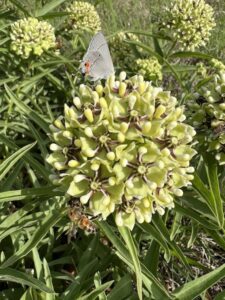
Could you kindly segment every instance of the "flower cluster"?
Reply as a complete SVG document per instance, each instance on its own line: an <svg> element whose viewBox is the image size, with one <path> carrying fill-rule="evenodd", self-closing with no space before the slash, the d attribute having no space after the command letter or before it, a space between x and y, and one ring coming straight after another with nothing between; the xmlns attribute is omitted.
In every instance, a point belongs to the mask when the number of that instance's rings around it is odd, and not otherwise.
<svg viewBox="0 0 225 300"><path fill-rule="evenodd" d="M214 20L212 7L203 0L175 0L171 2L171 6L167 8L167 12L165 18L162 23L162 28L168 32L179 43L181 50L189 50L193 51L201 46L205 46L210 37L211 31L216 24Z"/></svg>
<svg viewBox="0 0 225 300"><path fill-rule="evenodd" d="M58 117L50 128L54 142L49 146L52 152L46 160L52 165L54 174L50 175L54 183L62 187L69 195L76 198L95 216L99 216L105 219L111 214L115 212L115 219L118 226L127 226L132 229L136 221L140 223L145 222L150 222L153 213L164 214L165 208L174 208L173 197L182 195L182 187L188 186L193 178L194 167L190 167L190 160L196 154L190 144L195 134L194 128L184 123L185 117L183 113L184 107L176 107L177 99L171 95L169 91L154 87L139 74L127 80L125 71L121 73L117 82L114 75L109 77L104 86L98 84L94 90L82 84L79 89L79 97L74 97L72 107L65 105L64 116Z"/></svg>
<svg viewBox="0 0 225 300"><path fill-rule="evenodd" d="M35 18L30 17L19 20L11 25L11 49L21 56L26 59L32 54L39 56L45 51L56 46L56 41L54 32L54 28L47 22L43 21L39 21Z"/></svg>
<svg viewBox="0 0 225 300"><path fill-rule="evenodd" d="M158 60L156 58L152 57L153 58L145 59L138 59L135 61L136 67L136 72L141 75L147 80L157 81L158 80L162 80L162 67Z"/></svg>
<svg viewBox="0 0 225 300"><path fill-rule="evenodd" d="M225 164L225 97L225 71L221 71L218 73L213 75L212 81L207 83L207 87L202 87L198 92L194 94L194 100L188 102L189 110L190 115L189 120L192 125L197 129L198 133L198 137L200 144L206 146L208 150L215 152L215 157L218 161L220 165Z"/></svg>
<svg viewBox="0 0 225 300"><path fill-rule="evenodd" d="M100 18L98 14L93 5L87 2L84 2L76 1L72 3L66 8L66 11L70 13L70 15L68 19L70 24L74 30L75 29L88 30L95 33L101 30L101 23Z"/></svg>
<svg viewBox="0 0 225 300"><path fill-rule="evenodd" d="M135 55L132 52L132 48L127 42L126 44L126 40L133 42L140 42L139 38L134 34L131 33L119 32L111 39L109 44L113 59L114 63L116 66L121 68L123 66L124 69L124 66L130 68L130 66L133 66L133 63L135 59Z"/></svg>

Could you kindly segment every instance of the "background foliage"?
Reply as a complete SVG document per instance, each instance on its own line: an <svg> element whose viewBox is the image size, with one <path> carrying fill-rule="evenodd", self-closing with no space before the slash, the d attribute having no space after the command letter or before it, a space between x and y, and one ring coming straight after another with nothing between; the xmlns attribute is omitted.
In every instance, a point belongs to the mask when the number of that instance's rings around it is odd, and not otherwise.
<svg viewBox="0 0 225 300"><path fill-rule="evenodd" d="M45 1L35 0L2 0L0 10L0 190L0 228L0 299L44 299L48 300L59 299L110 299L182 299L225 299L224 287L225 267L224 252L225 248L224 221L224 168L218 165L212 153L206 153L204 149L199 149L199 154L193 161L196 171L192 188L185 190L184 196L175 200L175 209L166 213L163 217L155 215L151 223L138 224L131 233L127 228L116 228L113 218L95 223L98 228L96 235L87 235L80 228L75 236L68 242L68 234L71 224L68 214L68 198L53 186L49 178L51 172L50 167L46 162L50 144L49 127L53 120L62 113L64 103L71 104L73 94L77 92L79 84L83 82L78 67L92 35L79 30L71 35L64 29L64 20L68 17L65 13L65 6L71 1L59 0ZM136 58L142 58L144 51L147 55L157 57L163 67L163 86L172 90L181 103L186 103L185 95L194 91L196 84L203 78L192 77L197 71L196 62L208 63L213 57L223 60L225 42L224 19L225 7L224 1L208 1L214 7L217 26L207 47L196 52L180 52L175 48L170 51L171 43L166 38L152 34L160 17L163 5L168 1L141 1L98 0L92 1L101 16L103 31L109 40L121 29L136 32L141 42L126 42L131 48ZM31 15L50 22L56 29L56 35L62 42L61 53L49 52L43 57L34 57L24 60L14 54L10 49L10 24L20 18ZM132 69L126 69L127 73L132 75ZM201 84L208 84L206 79Z"/></svg>

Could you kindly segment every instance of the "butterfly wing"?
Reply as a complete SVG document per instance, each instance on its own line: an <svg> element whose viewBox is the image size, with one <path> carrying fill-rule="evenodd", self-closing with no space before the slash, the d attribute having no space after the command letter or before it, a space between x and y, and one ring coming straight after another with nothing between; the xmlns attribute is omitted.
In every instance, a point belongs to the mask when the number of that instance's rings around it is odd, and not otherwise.
<svg viewBox="0 0 225 300"><path fill-rule="evenodd" d="M95 81L101 79L107 79L114 71L114 69L109 68L109 66L107 63L107 62L100 52L96 51L92 51L94 52L91 52L91 56L94 58L92 62L91 63L90 71L89 74L93 81Z"/></svg>
<svg viewBox="0 0 225 300"><path fill-rule="evenodd" d="M90 62L91 66L90 72L89 75L94 78L101 76L97 79L106 79L110 74L114 73L114 69L113 64L109 50L107 42L104 36L101 32L98 32L92 39L89 46L87 51L83 59L82 64L83 66L86 62ZM82 70L83 72L83 67Z"/></svg>

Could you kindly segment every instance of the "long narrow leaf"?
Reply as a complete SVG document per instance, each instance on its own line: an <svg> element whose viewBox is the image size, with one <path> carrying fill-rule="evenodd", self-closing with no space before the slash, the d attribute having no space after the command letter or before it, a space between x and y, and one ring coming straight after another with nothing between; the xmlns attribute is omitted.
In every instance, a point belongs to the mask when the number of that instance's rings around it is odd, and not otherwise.
<svg viewBox="0 0 225 300"><path fill-rule="evenodd" d="M7 268L26 255L40 242L49 231L51 227L57 223L62 216L62 212L63 213L65 209L64 208L55 212L50 212L44 219L34 233L26 243L14 254L5 261L0 267L1 269L3 268Z"/></svg>
<svg viewBox="0 0 225 300"><path fill-rule="evenodd" d="M6 268L4 269L0 269L0 280L3 281L7 281L14 282L29 286L39 290L43 291L47 293L52 293L53 291L49 288L42 282L35 278L27 274L11 268Z"/></svg>
<svg viewBox="0 0 225 300"><path fill-rule="evenodd" d="M36 143L35 141L34 143L27 145L20 149L14 153L9 157L2 162L0 166L0 181L2 180L11 169L16 163L19 160L31 149L33 148Z"/></svg>
<svg viewBox="0 0 225 300"><path fill-rule="evenodd" d="M220 267L214 270L209 273L198 278L192 281L185 284L184 285L173 292L173 295L179 300L193 300L203 292L212 286L225 277L225 264Z"/></svg>
<svg viewBox="0 0 225 300"><path fill-rule="evenodd" d="M207 156L207 161L205 165L207 172L208 179L212 197L213 201L213 208L217 217L218 224L219 224L221 228L223 228L224 222L223 202L223 201L220 194L220 189L219 185L218 176L217 163L214 158Z"/></svg>
<svg viewBox="0 0 225 300"><path fill-rule="evenodd" d="M62 196L63 194L62 192L55 190L55 186L46 186L48 187L32 188L25 189L19 190L9 191L0 193L0 202L4 202L15 201L25 200L32 199L32 198L44 196L50 198L48 197L58 196Z"/></svg>
<svg viewBox="0 0 225 300"><path fill-rule="evenodd" d="M138 257L138 253L133 240L131 234L130 230L126 227L118 227L118 229L125 242L131 257L133 262L136 276L137 286L138 295L140 299L141 300L142 298L142 280L140 262Z"/></svg>
<svg viewBox="0 0 225 300"><path fill-rule="evenodd" d="M110 281L106 283L101 285L101 286L95 289L85 296L77 298L79 299L77 300L95 300L99 295L100 294L107 289L112 285L113 281Z"/></svg>
<svg viewBox="0 0 225 300"><path fill-rule="evenodd" d="M122 242L107 223L102 221L103 222L97 222L100 229L104 232L107 237L112 243L117 250L116 254L130 267L134 269L133 263L131 259L128 251ZM142 277L144 282L147 282L146 288L148 289L150 293L152 293L155 298L158 299L172 299L166 290L152 273L147 270L145 266L141 263Z"/></svg>
<svg viewBox="0 0 225 300"><path fill-rule="evenodd" d="M43 16L51 11L61 4L67 0L53 0L51 1L46 3L42 8L37 11L35 15L37 16L35 17L38 17Z"/></svg>

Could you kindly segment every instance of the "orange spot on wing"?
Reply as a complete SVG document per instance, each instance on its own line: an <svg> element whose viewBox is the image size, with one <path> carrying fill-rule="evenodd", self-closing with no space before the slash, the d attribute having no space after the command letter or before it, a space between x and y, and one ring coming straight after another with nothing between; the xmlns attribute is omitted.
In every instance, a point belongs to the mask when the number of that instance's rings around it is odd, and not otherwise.
<svg viewBox="0 0 225 300"><path fill-rule="evenodd" d="M90 69L91 65L89 61L85 62L85 73L88 75L90 73Z"/></svg>

